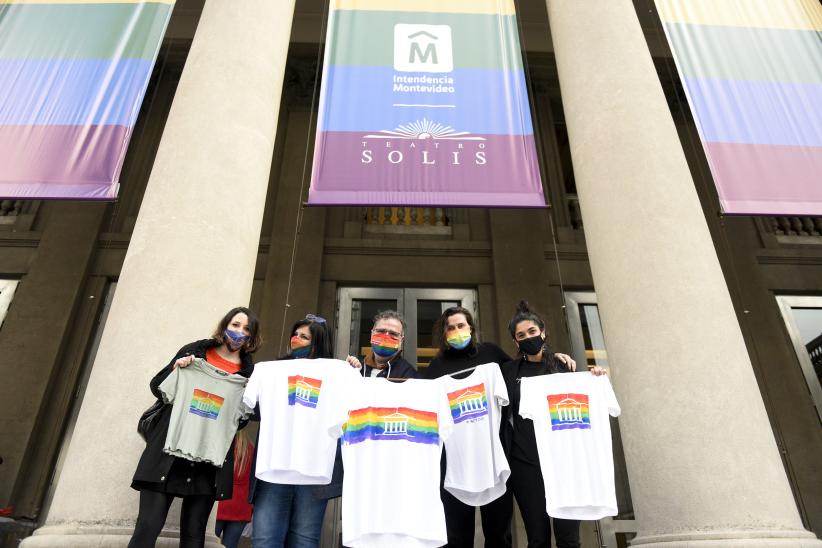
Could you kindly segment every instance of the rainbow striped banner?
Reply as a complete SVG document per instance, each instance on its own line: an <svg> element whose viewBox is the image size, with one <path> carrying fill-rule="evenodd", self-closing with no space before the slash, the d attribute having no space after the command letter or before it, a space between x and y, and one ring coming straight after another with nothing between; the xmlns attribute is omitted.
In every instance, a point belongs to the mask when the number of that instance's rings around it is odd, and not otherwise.
<svg viewBox="0 0 822 548"><path fill-rule="evenodd" d="M107 200L116 198L119 185L119 176L128 144L175 0L134 1L74 0L0 0L0 197L37 199L44 198Z"/></svg>
<svg viewBox="0 0 822 548"><path fill-rule="evenodd" d="M822 215L822 6L818 0L655 0L670 45L674 56L717 188L723 212L733 214Z"/></svg>
<svg viewBox="0 0 822 548"><path fill-rule="evenodd" d="M513 0L331 0L309 205L388 205L505 207L545 207L522 61Z"/></svg>

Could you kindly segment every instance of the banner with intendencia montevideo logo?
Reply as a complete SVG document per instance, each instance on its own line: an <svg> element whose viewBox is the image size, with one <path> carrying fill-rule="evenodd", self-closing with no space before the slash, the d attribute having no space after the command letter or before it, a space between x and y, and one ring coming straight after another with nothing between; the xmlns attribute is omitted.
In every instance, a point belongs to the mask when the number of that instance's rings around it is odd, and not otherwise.
<svg viewBox="0 0 822 548"><path fill-rule="evenodd" d="M513 0L331 0L309 202L314 205L517 207L545 207L524 73Z"/></svg>

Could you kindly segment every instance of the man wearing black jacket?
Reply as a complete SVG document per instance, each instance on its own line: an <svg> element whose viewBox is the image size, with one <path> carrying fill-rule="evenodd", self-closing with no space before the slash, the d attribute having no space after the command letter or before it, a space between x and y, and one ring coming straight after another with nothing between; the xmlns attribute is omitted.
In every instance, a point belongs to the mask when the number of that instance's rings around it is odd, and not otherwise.
<svg viewBox="0 0 822 548"><path fill-rule="evenodd" d="M353 365L361 369L363 376L387 378L418 378L418 371L401 356L406 324L401 314L392 310L388 310L378 313L374 318L374 324L371 334L371 349L363 359L361 364L358 359Z"/></svg>

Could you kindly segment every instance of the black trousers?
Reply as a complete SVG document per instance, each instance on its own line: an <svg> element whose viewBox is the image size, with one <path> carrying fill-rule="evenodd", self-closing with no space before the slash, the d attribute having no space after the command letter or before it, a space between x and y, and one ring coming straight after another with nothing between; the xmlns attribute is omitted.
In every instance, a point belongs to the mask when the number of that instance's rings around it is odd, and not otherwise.
<svg viewBox="0 0 822 548"><path fill-rule="evenodd" d="M166 520L174 495L148 490L140 490L139 512L134 533L127 548L153 548ZM214 497L205 495L182 496L182 503L180 523L180 548L203 548L208 518L214 503Z"/></svg>
<svg viewBox="0 0 822 548"><path fill-rule="evenodd" d="M445 548L473 548L474 544L475 520L476 507L464 504L443 488L447 465L445 452L443 452L441 460L440 492L444 510L448 542ZM485 541L484 548L512 548L511 522L513 514L513 499L508 491L503 496L483 506L479 507L481 516L482 528Z"/></svg>
<svg viewBox="0 0 822 548"><path fill-rule="evenodd" d="M481 516L483 534L485 539L485 548L510 548L512 544L510 527L513 510L513 501L510 493L506 492L503 496L479 508ZM473 548L474 544L475 520L476 507L464 504L444 489L441 489L441 498L444 506L448 541L447 548Z"/></svg>
<svg viewBox="0 0 822 548"><path fill-rule="evenodd" d="M544 484L540 468L541 467L513 458L508 461L512 472L507 483L509 492L513 493L522 514L528 540L528 548L550 548L551 520L553 520L554 535L557 548L580 548L579 521L554 518L550 518L546 512L546 506Z"/></svg>

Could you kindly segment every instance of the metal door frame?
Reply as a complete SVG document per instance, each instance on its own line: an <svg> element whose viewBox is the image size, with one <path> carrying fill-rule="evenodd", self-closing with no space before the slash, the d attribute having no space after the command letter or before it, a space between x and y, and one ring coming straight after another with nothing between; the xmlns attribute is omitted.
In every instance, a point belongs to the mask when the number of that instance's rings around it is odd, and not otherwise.
<svg viewBox="0 0 822 548"><path fill-rule="evenodd" d="M792 314L792 308L812 308L822 310L822 297L806 296L795 296L781 295L776 297L779 308L805 379L820 420L822 420L822 390L806 348L801 338L801 334Z"/></svg>
<svg viewBox="0 0 822 548"><path fill-rule="evenodd" d="M579 306L589 304L598 305L597 297L595 291L586 291L582 292L565 292L567 321L570 334L572 349L572 356L577 363L587 365L587 360ZM637 527L636 520L620 520L609 517L596 521L596 527L601 547L616 548L617 544L616 533L637 533Z"/></svg>
<svg viewBox="0 0 822 548"><path fill-rule="evenodd" d="M396 310L404 315L403 309L404 307L403 292L402 288L358 287L340 287L338 291L336 323L336 358L345 359L347 355L350 342L351 314L352 302L357 299L378 300L394 300L398 303Z"/></svg>
<svg viewBox="0 0 822 548"><path fill-rule="evenodd" d="M581 327L581 318L579 308L579 304L594 304L598 306L596 295L593 291L589 292L566 292L565 295L567 320L569 328L571 341L572 355L577 364L587 364L587 357L585 353L585 345Z"/></svg>
<svg viewBox="0 0 822 548"><path fill-rule="evenodd" d="M406 334L405 347L403 354L406 360L413 364L417 363L416 349L418 348L418 335L416 330L417 320L417 301L422 300L457 301L476 318L476 291L472 289L409 288L404 290L405 311L404 315L406 322L409 327Z"/></svg>
<svg viewBox="0 0 822 548"><path fill-rule="evenodd" d="M18 284L18 280L8 279L0 279L0 325L1 327L5 318L7 311L11 304Z"/></svg>

